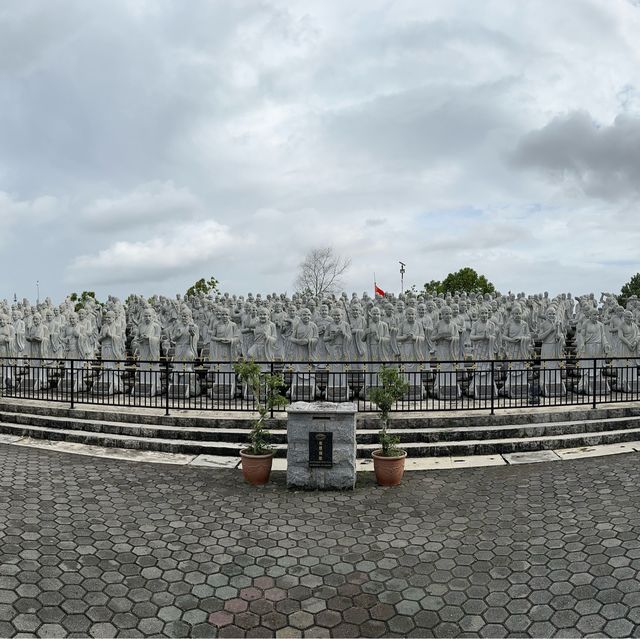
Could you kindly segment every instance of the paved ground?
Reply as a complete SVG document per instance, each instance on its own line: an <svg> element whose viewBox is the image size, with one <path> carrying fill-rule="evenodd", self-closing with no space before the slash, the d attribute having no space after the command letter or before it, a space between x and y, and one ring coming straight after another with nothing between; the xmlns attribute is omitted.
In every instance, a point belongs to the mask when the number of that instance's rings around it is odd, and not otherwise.
<svg viewBox="0 0 640 639"><path fill-rule="evenodd" d="M640 631L640 455L634 454L527 465L410 473L398 489L378 489L371 473L363 474L354 493L288 493L282 473L275 473L271 485L258 489L243 485L238 471L138 463L0 445L0 636L240 636L521 636L638 635Z"/></svg>

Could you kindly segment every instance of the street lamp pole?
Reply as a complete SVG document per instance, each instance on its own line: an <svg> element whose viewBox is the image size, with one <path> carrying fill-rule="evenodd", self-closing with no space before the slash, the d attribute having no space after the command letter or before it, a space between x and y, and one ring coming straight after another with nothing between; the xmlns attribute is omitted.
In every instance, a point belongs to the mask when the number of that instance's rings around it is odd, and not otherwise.
<svg viewBox="0 0 640 639"><path fill-rule="evenodd" d="M404 278L405 268L406 264L401 261L399 262L400 266L401 286L401 293L403 293L404 289Z"/></svg>

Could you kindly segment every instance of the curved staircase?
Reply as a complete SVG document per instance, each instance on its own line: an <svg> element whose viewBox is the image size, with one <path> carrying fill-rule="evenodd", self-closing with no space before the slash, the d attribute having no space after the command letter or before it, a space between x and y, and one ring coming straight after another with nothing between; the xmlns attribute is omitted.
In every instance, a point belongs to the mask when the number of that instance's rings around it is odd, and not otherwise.
<svg viewBox="0 0 640 639"><path fill-rule="evenodd" d="M392 419L390 433L398 436L410 458L505 454L640 441L640 404L621 406L601 406L594 410L582 407L556 409L542 408L525 411L504 412L493 416L486 414L395 414ZM94 408L73 409L45 403L0 399L0 433L14 436L137 450L228 457L235 457L247 441L251 420L251 416L227 414L215 418L201 413L166 416L152 410L137 410ZM378 420L376 414L357 414L357 453L359 458L367 458L377 446ZM269 423L277 457L286 457L286 417L282 415Z"/></svg>

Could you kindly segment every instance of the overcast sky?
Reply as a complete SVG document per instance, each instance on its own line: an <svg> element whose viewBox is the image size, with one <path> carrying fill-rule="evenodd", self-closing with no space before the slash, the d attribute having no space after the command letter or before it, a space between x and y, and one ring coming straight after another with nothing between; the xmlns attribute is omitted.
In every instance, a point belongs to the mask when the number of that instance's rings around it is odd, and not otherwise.
<svg viewBox="0 0 640 639"><path fill-rule="evenodd" d="M405 283L418 285L464 266L475 267L504 291L617 291L640 267L640 5L637 0L460 1L452 0L209 0L1 0L0 19L0 297L35 297L37 279L42 293L59 300L71 291L95 290L99 296L182 292L199 277L215 275L230 293L292 291L297 266L308 249L329 244L354 261L345 288L360 292L371 289L374 270L381 288L399 290L398 259L407 263Z"/></svg>

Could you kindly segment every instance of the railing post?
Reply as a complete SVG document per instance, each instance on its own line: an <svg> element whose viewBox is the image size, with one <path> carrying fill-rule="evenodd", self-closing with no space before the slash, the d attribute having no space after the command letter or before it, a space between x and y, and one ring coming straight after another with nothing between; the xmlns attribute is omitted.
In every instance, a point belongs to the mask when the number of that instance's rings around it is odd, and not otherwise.
<svg viewBox="0 0 640 639"><path fill-rule="evenodd" d="M491 381L490 379L491 385L491 415L495 414L494 406L495 396L494 398L495 392L494 393L495 385L495 362L492 358L491 363Z"/></svg>
<svg viewBox="0 0 640 639"><path fill-rule="evenodd" d="M165 415L169 417L169 396L170 398L169 389L169 360L165 358Z"/></svg>
<svg viewBox="0 0 640 639"><path fill-rule="evenodd" d="M595 357L593 360L593 390L592 405L592 409L596 409L596 384L597 364L597 360Z"/></svg>
<svg viewBox="0 0 640 639"><path fill-rule="evenodd" d="M272 360L270 363L270 373L271 381L273 381L274 369L274 364ZM273 404L274 403L270 402L270 416L273 420L274 415L274 411ZM269 400L273 399L272 398L271 396L272 392L271 386L269 384Z"/></svg>
<svg viewBox="0 0 640 639"><path fill-rule="evenodd" d="M71 409L75 408L74 407L74 387L75 383L74 366L74 361L72 358L70 363L71 379L71 399L70 397L71 403Z"/></svg>

